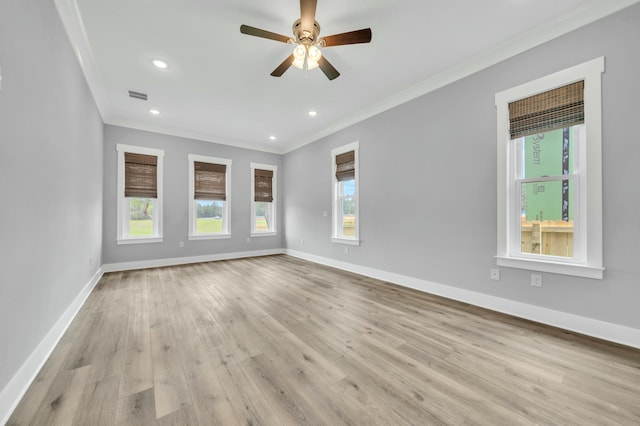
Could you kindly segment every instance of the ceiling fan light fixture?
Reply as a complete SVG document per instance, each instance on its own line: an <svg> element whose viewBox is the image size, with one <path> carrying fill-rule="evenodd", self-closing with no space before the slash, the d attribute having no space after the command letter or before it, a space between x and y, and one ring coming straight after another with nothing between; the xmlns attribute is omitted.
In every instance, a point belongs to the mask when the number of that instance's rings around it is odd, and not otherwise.
<svg viewBox="0 0 640 426"><path fill-rule="evenodd" d="M307 50L305 46L301 44L299 44L294 48L293 53L294 60L292 64L297 68L302 69L304 68L304 63L307 52Z"/></svg>
<svg viewBox="0 0 640 426"><path fill-rule="evenodd" d="M240 33L295 45L293 52L277 67L270 74L274 77L280 77L292 66L306 71L319 67L329 80L333 80L341 75L322 54L320 48L353 44L370 43L372 36L371 28L365 28L319 38L320 32L320 26L315 19L317 0L300 0L300 18L294 21L292 28L293 38L269 31L242 24L240 28Z"/></svg>
<svg viewBox="0 0 640 426"><path fill-rule="evenodd" d="M322 54L320 50L317 46L313 45L308 48L308 59L309 61L318 62L322 56Z"/></svg>
<svg viewBox="0 0 640 426"><path fill-rule="evenodd" d="M294 49L293 51L294 59L301 61L304 61L306 54L306 48L303 44L298 44Z"/></svg>
<svg viewBox="0 0 640 426"><path fill-rule="evenodd" d="M294 59L293 63L291 64L295 67L299 69L303 69L304 67L304 60L302 60Z"/></svg>

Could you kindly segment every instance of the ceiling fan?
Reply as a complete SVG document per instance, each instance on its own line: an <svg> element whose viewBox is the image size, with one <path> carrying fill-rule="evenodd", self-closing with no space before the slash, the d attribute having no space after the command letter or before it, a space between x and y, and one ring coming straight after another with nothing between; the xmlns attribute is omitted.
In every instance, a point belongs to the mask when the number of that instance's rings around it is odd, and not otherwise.
<svg viewBox="0 0 640 426"><path fill-rule="evenodd" d="M293 38L242 24L240 28L241 33L254 36L296 45L292 54L283 61L270 75L280 77L292 65L298 68L310 70L319 67L330 81L341 75L322 54L320 48L352 44L367 43L371 41L372 33L370 28L347 32L319 38L320 27L315 18L317 0L300 0L300 18L293 23Z"/></svg>

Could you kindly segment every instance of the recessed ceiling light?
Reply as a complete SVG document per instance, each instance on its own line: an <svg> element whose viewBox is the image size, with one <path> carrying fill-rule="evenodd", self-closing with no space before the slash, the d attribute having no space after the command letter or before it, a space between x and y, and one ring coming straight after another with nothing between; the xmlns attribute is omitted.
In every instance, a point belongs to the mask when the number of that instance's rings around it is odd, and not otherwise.
<svg viewBox="0 0 640 426"><path fill-rule="evenodd" d="M269 136L269 139L273 141L277 139L277 137L272 135L273 136Z"/></svg>
<svg viewBox="0 0 640 426"><path fill-rule="evenodd" d="M312 117L316 116L317 115L317 111L313 110L312 110L308 112L308 115Z"/></svg>
<svg viewBox="0 0 640 426"><path fill-rule="evenodd" d="M168 65L165 61L157 59L154 59L152 62L154 66L161 69L165 69L169 66Z"/></svg>
<svg viewBox="0 0 640 426"><path fill-rule="evenodd" d="M160 114L159 110L155 109L150 109L149 112L150 113L153 115L158 115Z"/></svg>

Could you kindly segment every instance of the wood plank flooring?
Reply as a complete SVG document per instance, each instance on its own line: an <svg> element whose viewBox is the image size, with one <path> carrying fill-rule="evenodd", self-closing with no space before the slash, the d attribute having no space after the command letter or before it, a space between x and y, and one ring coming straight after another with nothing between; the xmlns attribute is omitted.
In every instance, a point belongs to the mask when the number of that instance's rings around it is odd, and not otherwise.
<svg viewBox="0 0 640 426"><path fill-rule="evenodd" d="M8 425L391 425L399 424L432 425L640 425L640 351L578 335L282 255L105 274L77 316L10 419Z"/></svg>

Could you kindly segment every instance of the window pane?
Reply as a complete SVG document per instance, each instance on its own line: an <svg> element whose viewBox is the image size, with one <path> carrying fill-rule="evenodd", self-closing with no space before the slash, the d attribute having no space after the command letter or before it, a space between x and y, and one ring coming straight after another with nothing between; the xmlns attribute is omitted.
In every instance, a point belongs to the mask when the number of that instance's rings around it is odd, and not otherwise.
<svg viewBox="0 0 640 426"><path fill-rule="evenodd" d="M221 233L223 229L223 221L224 201L218 200L200 200L196 200L196 234L202 234Z"/></svg>
<svg viewBox="0 0 640 426"><path fill-rule="evenodd" d="M355 237L355 229L356 225L355 210L355 179L343 181L339 182L341 195L340 199L341 207L341 228L342 236L351 237Z"/></svg>
<svg viewBox="0 0 640 426"><path fill-rule="evenodd" d="M254 226L255 232L269 232L273 230L273 204L268 202L255 202L255 219L256 221Z"/></svg>
<svg viewBox="0 0 640 426"><path fill-rule="evenodd" d="M573 173L574 151L574 147L577 143L576 137L577 137L579 125L564 129L559 129L522 138L516 140L519 145L518 148L520 163L522 168L521 178L525 179L546 176L559 176Z"/></svg>
<svg viewBox="0 0 640 426"><path fill-rule="evenodd" d="M529 253L568 257L573 257L573 235L574 231L573 212L573 183L568 180L522 183L521 188L521 241L521 249L523 253Z"/></svg>

